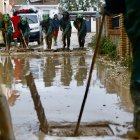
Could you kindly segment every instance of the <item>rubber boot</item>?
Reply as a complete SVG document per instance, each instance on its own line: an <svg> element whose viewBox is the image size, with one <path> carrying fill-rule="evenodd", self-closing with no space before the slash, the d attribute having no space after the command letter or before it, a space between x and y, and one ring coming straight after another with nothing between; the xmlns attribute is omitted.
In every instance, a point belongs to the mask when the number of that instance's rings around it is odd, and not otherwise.
<svg viewBox="0 0 140 140"><path fill-rule="evenodd" d="M70 38L68 38L67 41L67 50L70 50Z"/></svg>

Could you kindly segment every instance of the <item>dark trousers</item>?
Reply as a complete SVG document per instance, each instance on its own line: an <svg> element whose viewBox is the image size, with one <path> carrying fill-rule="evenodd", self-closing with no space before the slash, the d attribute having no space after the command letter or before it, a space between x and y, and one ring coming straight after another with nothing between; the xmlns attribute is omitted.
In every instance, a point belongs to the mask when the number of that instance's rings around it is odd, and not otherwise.
<svg viewBox="0 0 140 140"><path fill-rule="evenodd" d="M12 35L7 33L8 32L4 32L2 33L4 41L6 48L6 49L10 50L11 43L12 39Z"/></svg>
<svg viewBox="0 0 140 140"><path fill-rule="evenodd" d="M79 46L80 48L84 48L85 41L85 37L81 36L78 36Z"/></svg>
<svg viewBox="0 0 140 140"><path fill-rule="evenodd" d="M63 47L64 49L67 45L67 49L71 48L70 47L70 36L66 35L63 37Z"/></svg>

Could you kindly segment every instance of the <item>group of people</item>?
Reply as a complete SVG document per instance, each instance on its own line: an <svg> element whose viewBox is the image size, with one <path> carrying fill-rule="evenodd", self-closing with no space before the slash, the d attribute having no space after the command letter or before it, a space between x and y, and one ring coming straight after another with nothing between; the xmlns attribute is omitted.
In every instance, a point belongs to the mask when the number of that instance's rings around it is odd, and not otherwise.
<svg viewBox="0 0 140 140"><path fill-rule="evenodd" d="M0 29L2 32L2 34L6 48L6 50L10 50L11 42L13 41L15 42L15 46L17 45L17 41L19 38L21 45L22 48L26 48L28 44L29 40L29 36L30 28L26 18L25 17L21 17L19 16L15 13L14 12L12 17L9 16L9 14L5 14L3 15L3 19L0 20Z"/></svg>
<svg viewBox="0 0 140 140"><path fill-rule="evenodd" d="M45 38L48 49L51 49L52 44L52 40L54 37L54 45L57 45L57 40L59 29L62 31L62 37L63 45L63 49L67 48L69 51L70 47L70 41L72 30L71 22L70 18L70 14L66 11L62 13L63 17L60 19L59 19L57 14L54 15L53 19L50 18L49 15L43 15L43 20L41 24L42 27L45 34ZM84 21L83 16L82 14L78 14L74 22L74 27L77 29L78 33L78 37L79 47L82 48L84 47L86 32L87 34L87 29L85 19Z"/></svg>
<svg viewBox="0 0 140 140"><path fill-rule="evenodd" d="M14 12L12 17L8 16L10 15L8 14L3 15L3 19L1 20L0 21L0 29L2 32L3 37L5 45L7 50L10 50L10 46L12 41L13 41L15 46L17 46L17 40L19 40L21 45L20 44L21 48L27 48L29 42L29 38L30 30L29 24L27 20L24 16L22 17L21 17ZM70 18L70 14L66 11L61 15L63 15L61 19L59 19L57 14L55 14L53 18L50 18L49 14L45 14L43 15L43 19L41 23L42 29L45 35L45 39L47 47L47 49L51 49L52 45L52 41L54 38L54 45L57 46L57 39L59 30L63 31L62 32L63 49L67 48L69 51L70 47L70 40L72 31L72 27ZM77 29L78 33L78 37L79 47L82 48L84 47L86 33L87 33L86 23L84 19L82 14L78 14L76 17L76 18L73 25Z"/></svg>

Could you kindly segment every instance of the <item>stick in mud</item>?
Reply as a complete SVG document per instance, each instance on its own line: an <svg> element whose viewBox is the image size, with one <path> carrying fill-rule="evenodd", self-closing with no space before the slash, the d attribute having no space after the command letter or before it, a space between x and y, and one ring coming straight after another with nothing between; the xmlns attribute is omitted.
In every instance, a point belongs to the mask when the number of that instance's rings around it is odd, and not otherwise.
<svg viewBox="0 0 140 140"><path fill-rule="evenodd" d="M30 72L26 74L27 86L28 84L31 94L32 98L34 103L35 109L37 113L38 118L40 123L40 127L41 131L45 133L46 135L48 132L48 126L46 117L44 111L44 109L41 103L40 98L40 97L36 88L34 80L31 72Z"/></svg>
<svg viewBox="0 0 140 140"><path fill-rule="evenodd" d="M25 40L25 38L22 32L23 31L20 31L22 38L23 41L25 46L26 46L26 49L30 49L29 48Z"/></svg>

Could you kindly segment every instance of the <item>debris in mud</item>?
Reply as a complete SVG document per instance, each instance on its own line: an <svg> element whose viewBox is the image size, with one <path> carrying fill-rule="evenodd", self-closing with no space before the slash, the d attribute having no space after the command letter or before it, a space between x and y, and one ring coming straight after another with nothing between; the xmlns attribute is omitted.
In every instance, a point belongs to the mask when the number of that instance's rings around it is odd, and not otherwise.
<svg viewBox="0 0 140 140"><path fill-rule="evenodd" d="M101 124L97 125L99 124L94 125L90 124L92 125L81 125L79 129L78 136L110 136L114 135L114 134L110 127L108 126L110 125L105 124ZM53 136L68 137L73 137L74 135L75 125L65 125L61 126L52 126L50 132L49 130L49 135Z"/></svg>

